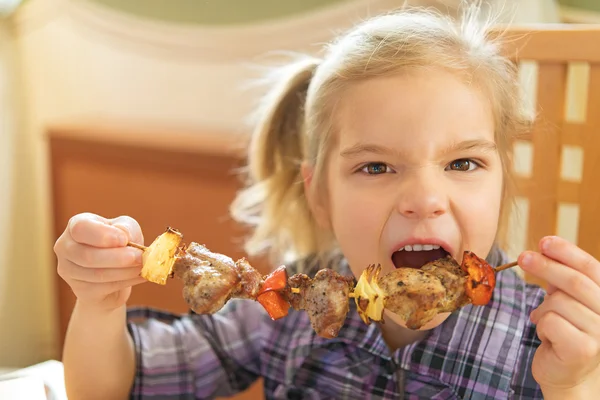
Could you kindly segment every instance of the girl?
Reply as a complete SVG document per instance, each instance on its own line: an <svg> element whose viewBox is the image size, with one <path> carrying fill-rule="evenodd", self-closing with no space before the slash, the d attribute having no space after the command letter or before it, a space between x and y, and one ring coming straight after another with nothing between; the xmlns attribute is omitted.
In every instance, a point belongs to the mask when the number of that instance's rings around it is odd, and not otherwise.
<svg viewBox="0 0 600 400"><path fill-rule="evenodd" d="M480 24L474 7L460 24L428 11L406 10L365 21L330 45L322 59L304 57L281 68L261 110L249 153L248 185L232 205L232 215L255 228L245 247L249 254L268 253L276 263L285 262L293 273L329 268L359 277L367 265L380 262L385 273L399 266L416 267L448 253L460 262L464 250L471 250L496 265L507 261L495 241L507 200L511 138L529 126L519 98L515 69L484 36L488 25ZM131 311L127 320L125 305L133 285L140 283L141 251L126 246L127 241L144 242L140 226L129 217L110 219L84 213L73 217L55 246L59 273L77 295L63 354L69 398L207 398L235 394L263 376L267 399L394 399L409 397L436 399L483 399L528 398L592 399L600 389L600 263L574 245L554 236L541 239L539 252L526 251L519 258L519 264L529 273L550 283L549 293L527 284L511 270L500 272L492 301L485 307L468 306L438 317L419 330L409 330L399 316L386 312L386 324L363 324L352 304L344 325L334 340L316 336L304 311L292 312L283 319L271 321L257 301L231 300L217 315L172 315L151 310Z"/></svg>

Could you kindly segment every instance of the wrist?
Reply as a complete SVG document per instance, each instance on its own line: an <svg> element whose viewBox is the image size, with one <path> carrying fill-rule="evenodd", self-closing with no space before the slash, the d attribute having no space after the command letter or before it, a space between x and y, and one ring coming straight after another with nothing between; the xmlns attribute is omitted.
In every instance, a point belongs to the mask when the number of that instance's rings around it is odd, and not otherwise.
<svg viewBox="0 0 600 400"><path fill-rule="evenodd" d="M88 302L78 299L77 298L74 308L78 313L86 316L103 317L110 317L116 315L121 315L126 313L126 306L122 305L117 307L108 307L102 303L88 301Z"/></svg>
<svg viewBox="0 0 600 400"><path fill-rule="evenodd" d="M114 334L119 335L126 325L126 306L121 306L117 308L109 308L97 303L91 303L82 302L78 300L75 304L69 326L69 330L72 329L70 325L74 325L73 329L77 329L83 331L90 331L87 333L100 333L111 336Z"/></svg>

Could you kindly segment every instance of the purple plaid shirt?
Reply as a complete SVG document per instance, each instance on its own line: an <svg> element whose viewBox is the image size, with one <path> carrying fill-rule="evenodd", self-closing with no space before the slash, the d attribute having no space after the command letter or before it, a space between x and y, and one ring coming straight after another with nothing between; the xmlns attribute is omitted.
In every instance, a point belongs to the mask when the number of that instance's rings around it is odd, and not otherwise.
<svg viewBox="0 0 600 400"><path fill-rule="evenodd" d="M268 399L503 399L542 399L542 393L531 372L532 359L539 342L534 327L529 320L529 313L543 301L544 290L527 284L511 270L499 272L492 302L482 307L466 306L457 311L421 341L391 352L383 340L378 324L366 325L360 320L353 301L344 326L335 339L325 339L316 335L305 312L291 310L287 317L273 322L257 302L246 300L231 300L215 315L175 315L148 309L130 309L128 327L134 341L137 360L137 370L130 398L175 399L200 399L231 395L247 389L258 377L263 377L265 394ZM505 261L500 252L493 252L488 261L494 266ZM336 269L349 271L343 264Z"/></svg>

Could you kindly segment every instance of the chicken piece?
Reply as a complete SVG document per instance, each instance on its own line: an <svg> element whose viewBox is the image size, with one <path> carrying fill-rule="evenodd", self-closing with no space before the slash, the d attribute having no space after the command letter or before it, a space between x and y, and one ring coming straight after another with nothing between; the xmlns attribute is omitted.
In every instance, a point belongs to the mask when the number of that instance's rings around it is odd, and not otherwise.
<svg viewBox="0 0 600 400"><path fill-rule="evenodd" d="M451 312L471 302L465 293L465 285L467 275L451 256L446 258L434 261L427 264L420 269L404 268L397 269L383 276L378 282L380 288L385 295L384 301L384 307L398 315L406 322L408 329L419 329L433 319L436 315L446 312Z"/></svg>
<svg viewBox="0 0 600 400"><path fill-rule="evenodd" d="M258 293L263 283L263 277L257 270L253 268L245 258L241 258L235 262L236 268L240 277L240 281L232 296L232 297L246 299L256 299Z"/></svg>
<svg viewBox="0 0 600 400"><path fill-rule="evenodd" d="M349 294L354 284L354 278L343 276L330 269L323 269L317 272L313 280L304 274L297 274L291 277L288 281L290 288L298 288L300 293L286 292L287 300L294 309L307 311L312 327L318 335L327 338L335 338L344 323L349 309Z"/></svg>
<svg viewBox="0 0 600 400"><path fill-rule="evenodd" d="M192 310L199 314L212 314L221 309L228 300L234 297L247 298L254 298L260 287L262 279L261 275L255 270L243 259L235 262L227 256L209 251L205 246L192 242L187 248L182 256L177 257L173 269L174 275L184 281L183 297Z"/></svg>

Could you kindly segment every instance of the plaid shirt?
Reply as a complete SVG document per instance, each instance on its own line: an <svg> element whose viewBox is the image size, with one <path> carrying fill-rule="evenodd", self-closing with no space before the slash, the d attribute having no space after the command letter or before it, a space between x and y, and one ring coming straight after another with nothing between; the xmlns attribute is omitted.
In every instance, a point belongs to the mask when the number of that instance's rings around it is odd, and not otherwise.
<svg viewBox="0 0 600 400"><path fill-rule="evenodd" d="M391 352L383 340L378 324L366 325L360 320L353 301L344 325L335 339L325 339L316 335L305 312L290 310L288 317L275 321L270 320L258 302L246 300L231 300L215 315L175 315L148 309L130 309L128 327L135 346L137 369L131 395L132 399L193 399L232 395L246 389L259 377L263 377L265 397L269 399L482 399L542 399L542 392L530 373L534 352L540 343L529 317L530 312L542 302L544 293L541 289L527 284L510 269L498 274L493 299L484 307L466 306L457 311L421 341ZM499 252L487 258L493 266L505 261Z"/></svg>

